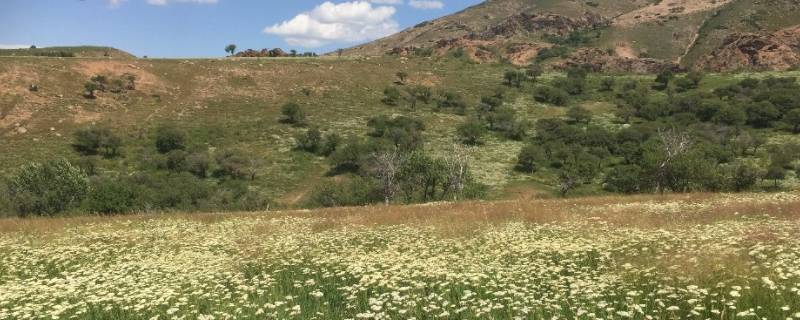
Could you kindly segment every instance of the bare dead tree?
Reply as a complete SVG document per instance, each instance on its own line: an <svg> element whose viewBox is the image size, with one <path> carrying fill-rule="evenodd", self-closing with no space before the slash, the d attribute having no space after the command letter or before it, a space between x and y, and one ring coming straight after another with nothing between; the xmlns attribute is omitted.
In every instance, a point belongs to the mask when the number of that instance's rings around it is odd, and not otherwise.
<svg viewBox="0 0 800 320"><path fill-rule="evenodd" d="M373 154L373 173L381 182L383 196L385 205L389 205L394 198L398 190L398 185L397 176L404 159L403 155L395 149L396 150L382 152L377 154Z"/></svg>
<svg viewBox="0 0 800 320"><path fill-rule="evenodd" d="M470 150L466 147L460 144L454 144L448 155L444 159L447 171L447 183L445 192L445 196L449 192L453 192L453 197L454 201L458 201L458 197L462 192L467 182L468 174L468 170L470 159Z"/></svg>
<svg viewBox="0 0 800 320"><path fill-rule="evenodd" d="M664 184L670 169L671 165L675 159L689 150L691 146L691 141L688 135L684 132L679 132L673 128L668 130L659 130L658 134L662 142L662 146L663 156L657 170L656 185L656 192L663 194L664 192Z"/></svg>

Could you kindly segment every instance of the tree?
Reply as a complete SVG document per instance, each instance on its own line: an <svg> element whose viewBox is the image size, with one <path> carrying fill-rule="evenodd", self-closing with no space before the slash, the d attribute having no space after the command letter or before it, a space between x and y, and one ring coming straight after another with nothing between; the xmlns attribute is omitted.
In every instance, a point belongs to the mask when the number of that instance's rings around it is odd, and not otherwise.
<svg viewBox="0 0 800 320"><path fill-rule="evenodd" d="M113 158L119 154L119 149L122 144L121 138L115 135L111 130L107 128L90 127L81 129L75 132L74 137L73 148L80 153L87 155L95 155L101 152L107 158Z"/></svg>
<svg viewBox="0 0 800 320"><path fill-rule="evenodd" d="M542 161L545 157L544 153L540 147L533 144L528 144L521 149L517 157L517 162L515 168L515 170L526 173L532 173L538 170L537 162Z"/></svg>
<svg viewBox="0 0 800 320"><path fill-rule="evenodd" d="M171 151L185 149L185 137L184 133L171 124L166 124L156 128L155 145L159 153L165 154Z"/></svg>
<svg viewBox="0 0 800 320"><path fill-rule="evenodd" d="M526 73L522 71L516 70L508 70L504 75L505 83L509 86L511 86L519 88L522 86L522 82L524 81L526 77Z"/></svg>
<svg viewBox="0 0 800 320"><path fill-rule="evenodd" d="M394 198L398 190L398 173L402 165L404 159L397 149L389 151L385 151L377 154L373 154L372 159L372 170L375 177L380 181L382 194L384 199L384 204L388 206Z"/></svg>
<svg viewBox="0 0 800 320"><path fill-rule="evenodd" d="M134 210L136 203L136 190L131 184L124 180L114 179L99 179L92 184L92 191L87 198L85 202L85 209L91 213L106 214L111 214L128 213Z"/></svg>
<svg viewBox="0 0 800 320"><path fill-rule="evenodd" d="M611 77L603 77L600 82L599 91L604 92L606 92L613 91L616 82L615 78Z"/></svg>
<svg viewBox="0 0 800 320"><path fill-rule="evenodd" d="M203 179L207 177L209 170L211 166L211 160L207 152L196 152L191 154L186 157L186 170L194 175L199 178Z"/></svg>
<svg viewBox="0 0 800 320"><path fill-rule="evenodd" d="M673 129L668 130L659 130L658 135L661 149L657 151L656 170L656 174L655 178L656 184L656 192L664 193L671 166L676 159L688 151L691 146L691 142L687 134Z"/></svg>
<svg viewBox="0 0 800 320"><path fill-rule="evenodd" d="M412 109L416 109L417 103L421 101L426 104L430 103L433 94L431 88L425 86L419 85L420 86L415 86L407 89L409 102Z"/></svg>
<svg viewBox="0 0 800 320"><path fill-rule="evenodd" d="M741 162L736 164L734 168L733 173L731 177L731 184L733 188L736 192L740 192L752 188L757 182L759 178L759 174L758 169L747 163Z"/></svg>
<svg viewBox="0 0 800 320"><path fill-rule="evenodd" d="M605 183L605 187L608 191L625 193L628 194L637 193L642 191L643 185L642 169L637 165L621 165L613 168L606 176Z"/></svg>
<svg viewBox="0 0 800 320"><path fill-rule="evenodd" d="M655 80L655 85L653 85L653 89L660 91L662 91L668 88L670 82L674 77L674 73L669 69L665 69L658 74Z"/></svg>
<svg viewBox="0 0 800 320"><path fill-rule="evenodd" d="M457 128L457 132L460 139L462 143L470 145L478 145L482 143L482 138L486 133L486 128L484 124L480 121L476 119L471 119L466 122L462 124Z"/></svg>
<svg viewBox="0 0 800 320"><path fill-rule="evenodd" d="M745 106L745 111L747 114L747 123L755 127L762 128L767 128L772 126L773 122L779 120L781 115L779 110L774 105L768 101L764 101L756 103L751 103Z"/></svg>
<svg viewBox="0 0 800 320"><path fill-rule="evenodd" d="M778 190L779 186L779 180L781 180L785 179L786 175L786 170L780 166L774 165L770 165L768 169L764 178L769 180L773 180L774 184L774 189Z"/></svg>
<svg viewBox="0 0 800 320"><path fill-rule="evenodd" d="M234 44L230 44L225 47L225 51L231 55L231 56L235 55L235 53L237 46Z"/></svg>
<svg viewBox="0 0 800 320"><path fill-rule="evenodd" d="M793 134L794 133L800 133L800 108L795 108L786 113L783 119L783 121L789 125L792 129Z"/></svg>
<svg viewBox="0 0 800 320"><path fill-rule="evenodd" d="M306 116L304 112L298 104L292 102L284 104L281 108L281 112L283 116L282 122L299 126L305 124Z"/></svg>
<svg viewBox="0 0 800 320"><path fill-rule="evenodd" d="M549 86L538 86L534 91L534 98L537 102L546 103L552 104L558 106L562 106L566 105L568 97L566 92L562 89Z"/></svg>
<svg viewBox="0 0 800 320"><path fill-rule="evenodd" d="M227 177L233 179L242 179L248 176L250 172L249 167L250 169L251 164L250 160L244 153L233 150L225 150L217 155L216 160L217 160L218 168L214 174L218 177Z"/></svg>
<svg viewBox="0 0 800 320"><path fill-rule="evenodd" d="M567 117L571 119L574 123L580 123L588 125L592 118L592 113L588 110L580 106L576 106L571 108L567 112Z"/></svg>
<svg viewBox="0 0 800 320"><path fill-rule="evenodd" d="M526 74L529 79L533 82L537 82L538 78L544 73L544 71L541 65L535 63L530 65L526 71Z"/></svg>
<svg viewBox="0 0 800 320"><path fill-rule="evenodd" d="M297 149L312 153L318 152L321 146L322 142L322 134L318 128L314 127L308 129L305 134L300 135L296 138L297 144Z"/></svg>
<svg viewBox="0 0 800 320"><path fill-rule="evenodd" d="M729 104L725 105L714 115L713 120L715 123L729 125L729 126L740 127L746 123L747 119L747 114L740 106Z"/></svg>
<svg viewBox="0 0 800 320"><path fill-rule="evenodd" d="M329 156L335 152L341 143L342 139L338 133L334 132L331 132L326 134L323 140L323 144L322 145L319 153L324 156Z"/></svg>
<svg viewBox="0 0 800 320"><path fill-rule="evenodd" d="M85 97L89 99L95 99L97 95L94 93L100 89L98 84L94 82L90 81L84 84L85 91L84 96Z"/></svg>
<svg viewBox="0 0 800 320"><path fill-rule="evenodd" d="M405 84L405 80L407 79L408 75L409 74L403 71L400 71L396 73L396 75L399 80L398 84Z"/></svg>
<svg viewBox="0 0 800 320"><path fill-rule="evenodd" d="M29 215L50 216L64 211L76 206L83 200L90 190L88 178L85 173L65 160L58 160L45 163L31 163L22 167L17 173L10 177L7 187L10 200L19 214L24 217Z"/></svg>

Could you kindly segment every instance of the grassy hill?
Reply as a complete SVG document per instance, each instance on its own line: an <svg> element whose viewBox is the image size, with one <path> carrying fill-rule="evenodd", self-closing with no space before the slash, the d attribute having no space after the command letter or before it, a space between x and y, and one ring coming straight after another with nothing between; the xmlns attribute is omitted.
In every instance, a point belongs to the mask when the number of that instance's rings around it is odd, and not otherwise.
<svg viewBox="0 0 800 320"><path fill-rule="evenodd" d="M654 58L686 67L704 67L696 64L701 58L710 54L719 48L727 37L746 32L766 34L800 24L800 5L790 0L751 1L747 0L675 0L653 1L638 0L582 1L551 1L496 0L485 2L452 15L423 23L386 38L345 50L347 55L383 55L399 48L434 48L438 54L466 48L474 50L476 46L490 49L479 56L494 55L496 59L506 59L519 64L529 63L528 56L523 60L516 60L511 48L520 44L537 44L537 49L558 43L551 35L556 34L563 38L566 34L594 30L588 39L570 46L596 48L613 53L617 57L630 59L643 58ZM604 26L585 26L569 30L561 22L536 24L535 19L544 15L553 15L567 19L580 19L588 14L596 15L606 21ZM478 43L461 43L454 46L443 46L439 41L465 38L472 40L479 38L484 41ZM496 33L498 26L513 33Z"/></svg>
<svg viewBox="0 0 800 320"><path fill-rule="evenodd" d="M536 85L527 83L521 88L509 88L502 79L509 66L501 64L477 64L461 59L445 59L379 57L364 59L307 58L287 59L141 60L0 58L0 134L5 152L0 153L0 173L7 176L26 163L64 157L78 163L82 158L73 150L74 133L80 129L99 126L111 128L122 137L123 145L121 159L98 159L96 165L104 176L129 176L146 169L160 157L154 150L153 137L158 126L170 124L189 134L188 150L207 150L214 156L226 150L240 150L254 157L255 178L249 189L281 206L302 206L308 201L311 191L325 181L340 181L342 177L329 175L330 166L325 158L297 150L295 138L308 129L280 123L280 107L288 102L298 103L308 115L308 123L326 132L336 132L344 136L365 136L369 129L366 124L372 117L405 115L422 121L427 128L423 133L426 150L435 155L446 155L454 144L458 144L456 128L472 117L482 97L489 96L501 89L505 91L504 108L515 110L517 120L564 119L568 108L536 101L531 92ZM549 196L557 193L557 171L544 167L533 175L514 171L519 151L527 143L489 134L481 146L471 148L472 168L476 180L488 186L491 198ZM382 104L383 90L388 87L410 88L428 85L435 93L450 92L462 95L467 106L466 115L436 110L435 103L421 105L413 110L405 102L395 108ZM593 124L615 132L623 126L614 116L617 102L614 96L597 88L606 75L589 75L587 92L569 99L568 106L582 106L594 115ZM98 75L114 78L125 74L135 74L137 89L120 93L104 92L91 99L84 97L84 83ZM726 75L709 75L702 81L700 90L705 91L735 83L748 77L800 76L797 72ZM797 136L788 132L767 130L768 145L797 140ZM617 75L617 87L628 81L650 84L655 76ZM604 193L599 184L580 185L573 195ZM564 76L552 72L541 77L538 83L548 83ZM409 74L403 85L398 85L397 71ZM654 92L654 97L667 97L662 93ZM791 174L787 185L795 183ZM29 90L34 83L38 90Z"/></svg>
<svg viewBox="0 0 800 320"><path fill-rule="evenodd" d="M66 46L62 47L52 47L21 49L0 49L0 57L6 56L15 57L43 56L48 57L66 57L89 58L105 58L128 59L135 58L135 56L126 52L112 47L90 46Z"/></svg>

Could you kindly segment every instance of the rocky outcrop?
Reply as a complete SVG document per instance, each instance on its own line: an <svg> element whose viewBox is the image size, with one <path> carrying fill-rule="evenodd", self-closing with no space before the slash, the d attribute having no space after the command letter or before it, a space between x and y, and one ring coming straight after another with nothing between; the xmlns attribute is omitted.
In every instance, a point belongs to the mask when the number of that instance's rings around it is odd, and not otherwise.
<svg viewBox="0 0 800 320"><path fill-rule="evenodd" d="M610 21L596 14L586 13L578 19L556 14L529 14L523 13L511 17L504 22L488 29L487 31L471 35L472 38L489 39L494 39L498 37L503 37L507 38L519 35L524 35L530 33L536 33L544 35L563 37L577 31L596 29L608 25Z"/></svg>
<svg viewBox="0 0 800 320"><path fill-rule="evenodd" d="M676 71L681 71L680 66L672 62L662 60L647 58L633 58L616 56L606 51L596 48L580 48L571 54L563 61L555 64L553 68L560 69L567 69L573 67L583 67L595 72L618 72L641 73L656 73L666 69L670 69Z"/></svg>
<svg viewBox="0 0 800 320"><path fill-rule="evenodd" d="M800 65L800 26L790 27L771 34L739 33L728 36L720 47L704 58L699 60L695 67L699 69L705 69L719 72L741 70L787 70Z"/></svg>

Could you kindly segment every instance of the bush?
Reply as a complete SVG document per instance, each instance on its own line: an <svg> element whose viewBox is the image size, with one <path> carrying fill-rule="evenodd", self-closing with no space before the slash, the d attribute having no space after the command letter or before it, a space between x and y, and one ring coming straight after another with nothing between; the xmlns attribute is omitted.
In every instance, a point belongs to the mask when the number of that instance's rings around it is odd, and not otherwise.
<svg viewBox="0 0 800 320"><path fill-rule="evenodd" d="M383 103L390 106L397 106L399 103L401 98L401 94L400 90L394 87L389 87L384 90L384 97L382 100Z"/></svg>
<svg viewBox="0 0 800 320"><path fill-rule="evenodd" d="M534 91L534 99L539 102L544 103L552 104L558 106L562 106L566 105L568 98L567 93L563 90L549 86L538 86Z"/></svg>
<svg viewBox="0 0 800 320"><path fill-rule="evenodd" d="M199 178L206 178L211 165L211 160L207 152L195 152L187 156L185 162L186 170L194 175Z"/></svg>
<svg viewBox="0 0 800 320"><path fill-rule="evenodd" d="M316 188L312 193L310 200L310 205L317 207L361 206L377 203L383 201L379 187L375 181L371 179L358 176L349 181L343 182L330 182L324 183Z"/></svg>
<svg viewBox="0 0 800 320"><path fill-rule="evenodd" d="M203 181L186 172L177 173L163 172L149 172L137 174L130 179L130 183L136 186L137 194L137 198L136 202L144 211L155 210L177 209L182 210L195 210L205 204L210 194L209 187L205 185Z"/></svg>
<svg viewBox="0 0 800 320"><path fill-rule="evenodd" d="M169 152L166 156L165 166L169 171L177 172L188 171L187 153L182 150L174 150Z"/></svg>
<svg viewBox="0 0 800 320"><path fill-rule="evenodd" d="M296 125L305 125L306 116L304 112L298 104L294 103L286 103L281 108L281 112L283 116L281 121L285 123Z"/></svg>
<svg viewBox="0 0 800 320"><path fill-rule="evenodd" d="M125 180L111 179L99 179L92 182L92 191L84 202L84 207L89 213L107 214L128 213L134 211L137 203L136 188Z"/></svg>
<svg viewBox="0 0 800 320"><path fill-rule="evenodd" d="M323 143L320 149L319 154L325 156L329 156L335 152L342 142L342 138L339 134L334 132L330 132L324 136Z"/></svg>
<svg viewBox="0 0 800 320"><path fill-rule="evenodd" d="M734 191L739 192L751 189L758 181L761 175L758 168L744 162L740 162L734 166L732 174L730 180L731 187Z"/></svg>
<svg viewBox="0 0 800 320"><path fill-rule="evenodd" d="M567 112L567 117L571 120L576 123L589 124L592 118L592 113L588 110L584 108L579 106L571 107Z"/></svg>
<svg viewBox="0 0 800 320"><path fill-rule="evenodd" d="M457 133L462 143L470 145L478 145L482 143L482 137L486 134L486 130L485 125L481 122L475 119L472 119L460 125L457 129Z"/></svg>
<svg viewBox="0 0 800 320"><path fill-rule="evenodd" d="M532 173L538 170L537 162L541 161L545 159L545 155L541 148L537 146L532 144L528 144L522 148L517 158L517 162L514 170L527 173Z"/></svg>
<svg viewBox="0 0 800 320"><path fill-rule="evenodd" d="M217 155L216 160L217 160L218 168L215 172L215 176L220 178L243 179L248 176L251 164L249 158L244 154L240 152L232 150L226 150Z"/></svg>
<svg viewBox="0 0 800 320"><path fill-rule="evenodd" d="M312 153L318 152L321 146L322 142L322 134L318 128L312 127L306 131L306 133L299 135L296 139L296 149Z"/></svg>
<svg viewBox="0 0 800 320"><path fill-rule="evenodd" d="M82 171L65 160L58 160L45 163L32 163L23 167L9 179L7 187L10 201L16 210L21 216L38 215L42 216L57 214L74 207L82 201L89 191L89 183L87 175Z"/></svg>
<svg viewBox="0 0 800 320"><path fill-rule="evenodd" d="M636 193L643 191L643 170L637 165L621 165L613 168L607 175L605 181L605 190L612 192L616 192L629 194Z"/></svg>
<svg viewBox="0 0 800 320"><path fill-rule="evenodd" d="M74 140L73 147L76 151L85 155L95 155L101 152L105 157L110 158L117 156L122 144L122 140L109 129L105 128L90 127L76 131L74 135Z"/></svg>
<svg viewBox="0 0 800 320"><path fill-rule="evenodd" d="M171 151L185 149L186 145L185 139L185 134L173 125L162 125L156 129L155 142L155 146L159 153L165 154Z"/></svg>

